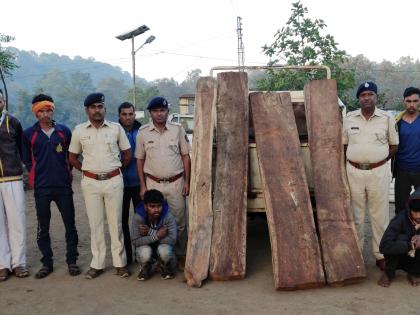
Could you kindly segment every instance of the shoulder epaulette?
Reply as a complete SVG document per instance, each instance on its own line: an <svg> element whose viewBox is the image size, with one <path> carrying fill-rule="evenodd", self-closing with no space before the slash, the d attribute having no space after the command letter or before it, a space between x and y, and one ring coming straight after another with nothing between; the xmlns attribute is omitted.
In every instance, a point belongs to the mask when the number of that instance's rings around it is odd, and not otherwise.
<svg viewBox="0 0 420 315"><path fill-rule="evenodd" d="M148 122L147 124L143 125L138 129L141 130L148 128L150 126Z"/></svg>
<svg viewBox="0 0 420 315"><path fill-rule="evenodd" d="M181 124L176 122L168 121L167 123L171 125L178 126L183 126Z"/></svg>

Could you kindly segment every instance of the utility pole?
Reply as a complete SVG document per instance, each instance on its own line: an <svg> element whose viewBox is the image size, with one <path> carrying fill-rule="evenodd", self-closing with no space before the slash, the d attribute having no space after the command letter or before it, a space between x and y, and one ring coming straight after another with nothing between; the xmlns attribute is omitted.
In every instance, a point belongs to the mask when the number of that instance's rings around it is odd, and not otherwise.
<svg viewBox="0 0 420 315"><path fill-rule="evenodd" d="M244 47L242 37L242 19L239 15L237 18L237 26L238 46L238 66L240 69L240 71L244 71Z"/></svg>

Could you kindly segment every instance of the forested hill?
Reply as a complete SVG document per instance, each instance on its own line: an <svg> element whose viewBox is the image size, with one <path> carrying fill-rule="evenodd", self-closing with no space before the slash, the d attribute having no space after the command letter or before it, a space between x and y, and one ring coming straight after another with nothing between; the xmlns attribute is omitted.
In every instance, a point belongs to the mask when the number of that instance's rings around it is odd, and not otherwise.
<svg viewBox="0 0 420 315"><path fill-rule="evenodd" d="M127 100L132 101L131 88L131 74L118 67L89 58L61 56L54 53L44 53L38 54L32 51L26 51L10 48L15 57L14 61L18 67L12 71L12 75L6 78L9 97L9 111L20 119L24 127L31 125L35 120L31 112L31 101L33 96L38 93L45 93L52 96L56 104L55 119L65 123L72 127L86 119L83 107L83 100L90 92L99 91L105 93L107 106L107 119L117 120L117 108L120 103ZM142 78L136 77L138 109L143 109L151 97L160 94L165 95L174 106L173 111L177 111L178 97L184 93L193 93L196 79L200 74L200 70L196 69L190 72L186 79L181 84L174 80L165 78L149 82Z"/></svg>
<svg viewBox="0 0 420 315"><path fill-rule="evenodd" d="M23 126L27 127L35 121L31 111L31 101L33 96L38 93L44 93L49 94L54 98L56 105L55 119L72 127L86 119L83 106L83 100L90 92L99 91L105 93L107 106L107 119L117 121L117 108L120 103L127 100L132 101L131 88L131 74L118 67L88 58L61 56L54 53L38 53L11 48L15 56L14 62L19 66L12 71L12 75L6 78L9 95L9 111L21 120ZM373 80L379 85L379 106L389 109L401 108L402 94L405 88L409 86L420 87L420 62L409 57L402 57L396 62L385 61L377 62L371 61L361 54L354 57L350 56L342 67L353 70L355 82L353 88L344 92L344 100L350 108L359 107L355 98L355 91L359 83L366 80ZM162 78L149 82L141 78L136 77L136 104L139 110L144 109L149 99L157 95L164 95L172 105L171 112L178 112L178 96L187 93L194 93L196 80L201 76L201 70L193 68L182 82L178 82L172 78ZM255 90L257 80L264 77L264 73L250 72L249 77L250 90Z"/></svg>

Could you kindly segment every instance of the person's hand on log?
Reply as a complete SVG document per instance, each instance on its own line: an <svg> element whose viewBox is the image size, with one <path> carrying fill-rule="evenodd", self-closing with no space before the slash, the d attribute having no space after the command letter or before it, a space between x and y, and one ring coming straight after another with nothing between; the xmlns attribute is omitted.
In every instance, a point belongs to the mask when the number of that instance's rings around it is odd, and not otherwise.
<svg viewBox="0 0 420 315"><path fill-rule="evenodd" d="M139 227L139 232L141 236L147 236L149 231L149 227L147 225L141 224Z"/></svg>
<svg viewBox="0 0 420 315"><path fill-rule="evenodd" d="M165 236L166 238L167 232L167 227L165 226L161 226L163 227L159 228L157 232L156 233L156 234L159 239L160 240L164 238Z"/></svg>

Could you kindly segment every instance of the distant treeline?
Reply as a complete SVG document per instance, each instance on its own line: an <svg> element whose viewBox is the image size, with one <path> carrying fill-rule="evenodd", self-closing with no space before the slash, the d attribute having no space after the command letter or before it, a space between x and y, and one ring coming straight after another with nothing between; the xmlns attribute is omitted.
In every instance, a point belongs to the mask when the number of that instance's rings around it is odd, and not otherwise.
<svg viewBox="0 0 420 315"><path fill-rule="evenodd" d="M86 95L94 91L100 91L105 94L108 111L108 119L117 120L117 108L120 103L127 100L131 102L131 74L118 67L96 61L92 58L86 59L79 57L72 58L51 53L38 54L34 52L13 49L18 67L7 80L9 95L9 110L20 119L25 128L34 122L34 118L31 113L31 101L34 94L41 93L49 94L54 98L56 105L56 119L65 123L72 127L86 119L83 108L83 101ZM420 62L409 57L402 57L396 62L383 61L379 63L371 61L362 55L350 58L343 67L355 70L356 80L355 88L347 92L348 96L346 100L351 108L357 105L354 95L357 84L365 80L373 80L378 84L380 105L388 109L396 109L401 108L402 92L408 86L420 86ZM156 95L164 95L172 105L172 112L178 111L178 96L187 93L194 93L196 81L201 74L201 70L195 69L188 73L187 77L180 83L172 78L163 78L150 82L137 77L136 100L138 110L144 109L149 99ZM250 89L255 89L257 80L265 74L252 71L249 75Z"/></svg>
<svg viewBox="0 0 420 315"><path fill-rule="evenodd" d="M102 91L106 95L107 118L116 122L118 105L125 101L132 101L131 75L120 68L112 65L96 61L92 58L86 59L79 57L71 58L67 56L60 56L54 53L38 53L19 50L14 48L9 50L17 57L14 61L18 67L12 71L12 75L7 78L7 83L9 98L9 111L20 119L24 127L30 126L35 120L31 112L31 100L35 94L44 93L53 96L56 105L55 120L67 123L71 128L86 119L83 106L84 98L90 93L97 91ZM184 81L179 83L172 78L164 78L149 82L142 78L136 77L136 100L137 110L144 110L150 98L157 95L164 95L172 105L171 109L174 113L178 111L178 96L187 93L194 93L195 85L197 79L202 72L198 69L190 71Z"/></svg>

